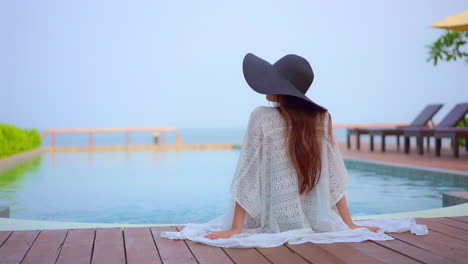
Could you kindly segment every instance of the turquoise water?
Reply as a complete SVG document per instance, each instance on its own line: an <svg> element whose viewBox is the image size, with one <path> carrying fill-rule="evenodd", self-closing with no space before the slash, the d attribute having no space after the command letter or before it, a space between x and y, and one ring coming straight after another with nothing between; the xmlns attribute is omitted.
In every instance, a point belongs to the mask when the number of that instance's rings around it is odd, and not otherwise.
<svg viewBox="0 0 468 264"><path fill-rule="evenodd" d="M0 175L0 203L11 206L11 218L38 220L119 223L173 223L204 222L224 213L227 209L229 198L229 189L240 150L219 151L105 152L86 152L46 153L39 157ZM441 208L441 192L467 190L454 186L449 186L429 181L419 181L366 171L349 170L348 202L352 216Z"/></svg>

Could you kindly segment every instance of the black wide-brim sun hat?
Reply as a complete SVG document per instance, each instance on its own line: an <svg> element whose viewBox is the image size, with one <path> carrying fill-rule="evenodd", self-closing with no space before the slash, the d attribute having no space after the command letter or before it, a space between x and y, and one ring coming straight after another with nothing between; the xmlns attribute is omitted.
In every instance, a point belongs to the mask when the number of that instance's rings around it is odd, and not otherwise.
<svg viewBox="0 0 468 264"><path fill-rule="evenodd" d="M306 59L294 54L290 54L283 57L272 65L268 62L249 52L244 58L243 63L243 71L244 77L250 87L259 94L277 94L294 96L302 99L306 101L316 108L327 111L327 109L308 98L305 94L314 80L314 74L310 65Z"/></svg>

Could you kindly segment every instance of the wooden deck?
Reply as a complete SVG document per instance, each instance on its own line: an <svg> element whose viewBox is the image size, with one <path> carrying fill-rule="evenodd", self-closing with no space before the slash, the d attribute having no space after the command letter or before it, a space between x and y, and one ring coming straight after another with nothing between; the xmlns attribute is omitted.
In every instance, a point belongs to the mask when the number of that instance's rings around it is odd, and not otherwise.
<svg viewBox="0 0 468 264"><path fill-rule="evenodd" d="M14 231L0 231L0 263L110 263L114 264L121 263L137 264L152 263L253 263L257 264L264 263L427 263L467 263L468 257L468 216L460 217L424 218L416 218L416 223L428 225L429 235L417 236L409 232L388 234L396 239L388 241L365 241L361 242L321 244L307 243L296 245L290 245L286 244L275 248L222 248L209 246L187 240L172 240L160 237L159 232L166 230L180 230L183 226L153 227L75 229L70 229Z"/></svg>
<svg viewBox="0 0 468 264"><path fill-rule="evenodd" d="M405 154L403 148L403 143L398 150L396 144L387 144L386 152L381 152L379 145L377 143L374 152L370 151L369 142L361 142L361 146L360 150L356 150L354 141L351 149L346 149L346 142L339 142L343 157L365 159L397 164L418 166L443 169L454 170L464 172L468 172L468 151L464 148L460 148L460 157L455 159L452 155L452 151L449 147L445 146L442 149L440 158L436 156L434 145L431 145L428 150L425 144L424 148L425 152L423 155L419 155L416 151L415 143L411 145L411 151L409 154Z"/></svg>

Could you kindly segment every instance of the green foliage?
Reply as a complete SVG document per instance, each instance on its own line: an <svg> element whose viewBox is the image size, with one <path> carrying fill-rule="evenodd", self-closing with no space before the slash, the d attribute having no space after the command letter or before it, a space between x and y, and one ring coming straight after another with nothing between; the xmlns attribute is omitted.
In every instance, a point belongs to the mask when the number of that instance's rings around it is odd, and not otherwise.
<svg viewBox="0 0 468 264"><path fill-rule="evenodd" d="M426 45L427 48L429 48L429 57L426 62L433 61L434 66L441 60L449 61L454 60L455 62L458 58L461 59L465 58L465 63L468 63L468 53L465 52L459 49L467 43L468 37L468 32L446 30L446 33L440 37L431 45Z"/></svg>
<svg viewBox="0 0 468 264"><path fill-rule="evenodd" d="M3 158L21 152L39 147L41 144L42 139L39 133L36 129L23 129L7 124L0 124L0 158Z"/></svg>
<svg viewBox="0 0 468 264"><path fill-rule="evenodd" d="M457 127L468 127L468 118L465 118L461 120L460 121L456 126ZM459 142L460 146L466 146L467 143L465 139L463 138L464 139L459 139Z"/></svg>

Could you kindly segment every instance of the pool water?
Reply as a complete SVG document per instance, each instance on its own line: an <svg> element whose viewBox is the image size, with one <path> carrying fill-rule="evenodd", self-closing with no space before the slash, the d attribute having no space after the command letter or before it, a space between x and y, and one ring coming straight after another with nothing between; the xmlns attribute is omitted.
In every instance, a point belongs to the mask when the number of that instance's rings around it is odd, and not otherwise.
<svg viewBox="0 0 468 264"><path fill-rule="evenodd" d="M10 218L38 220L83 222L121 223L146 223L165 224L202 223L226 212L230 198L229 189L239 155L239 150L219 150L217 151L180 151L74 152L46 153L41 156L0 174L0 205L10 205ZM428 181L415 180L372 172L349 169L349 181L347 198L351 215L356 216L440 208L442 204L441 193L449 191L467 191L465 188Z"/></svg>

